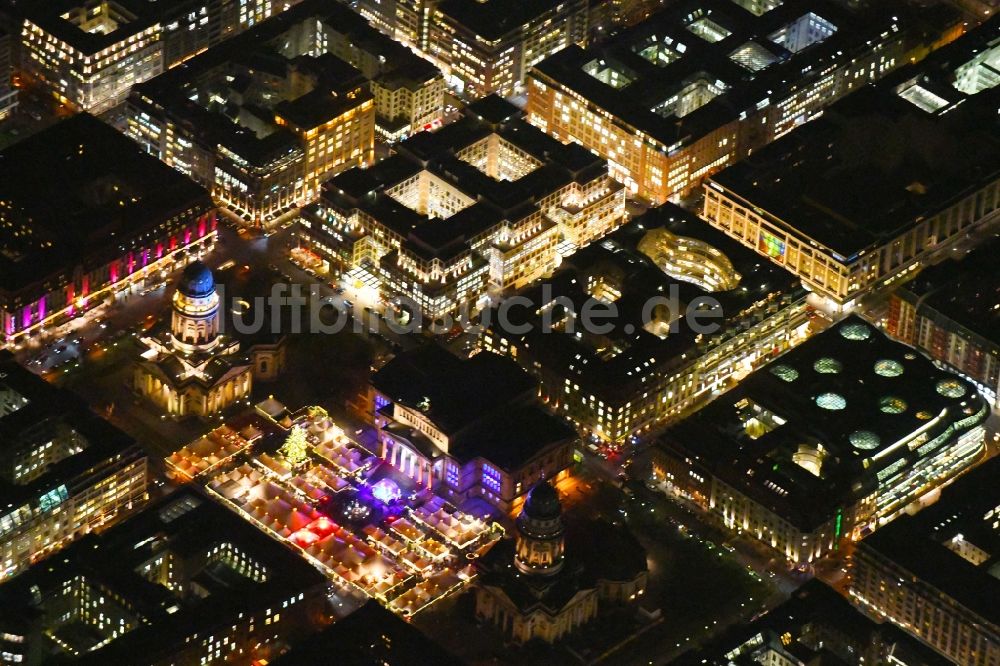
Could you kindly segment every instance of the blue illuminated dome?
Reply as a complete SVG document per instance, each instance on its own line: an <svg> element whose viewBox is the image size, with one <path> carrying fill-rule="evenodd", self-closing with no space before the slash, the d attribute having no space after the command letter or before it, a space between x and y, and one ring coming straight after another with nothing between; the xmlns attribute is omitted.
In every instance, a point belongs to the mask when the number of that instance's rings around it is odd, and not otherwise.
<svg viewBox="0 0 1000 666"><path fill-rule="evenodd" d="M193 298L202 298L207 297L213 294L215 290L215 284L212 272L205 264L200 261L195 261L187 266L184 270L178 285L178 290L184 295Z"/></svg>

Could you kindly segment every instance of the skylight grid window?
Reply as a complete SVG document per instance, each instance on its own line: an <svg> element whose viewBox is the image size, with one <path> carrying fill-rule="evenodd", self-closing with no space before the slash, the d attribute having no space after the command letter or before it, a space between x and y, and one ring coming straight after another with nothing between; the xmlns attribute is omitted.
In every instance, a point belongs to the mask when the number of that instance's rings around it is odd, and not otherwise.
<svg viewBox="0 0 1000 666"><path fill-rule="evenodd" d="M652 107L651 111L665 118L675 117L681 118L693 112L727 90L726 84L720 80L710 81L706 78L697 78L656 106ZM702 73L703 77L708 75Z"/></svg>
<svg viewBox="0 0 1000 666"><path fill-rule="evenodd" d="M776 62L778 58L765 48L756 42L751 41L746 43L730 54L729 58L748 71L757 72L762 70Z"/></svg>
<svg viewBox="0 0 1000 666"><path fill-rule="evenodd" d="M747 11L757 16L761 16L766 13L782 5L782 0L733 0L734 4L738 5Z"/></svg>
<svg viewBox="0 0 1000 666"><path fill-rule="evenodd" d="M583 71L596 79L617 90L624 88L634 81L636 77L635 73L631 70L623 65L612 60L602 58L593 60L588 63L583 67Z"/></svg>
<svg viewBox="0 0 1000 666"><path fill-rule="evenodd" d="M934 113L948 105L948 100L943 98L916 84L914 84L899 92L899 96L925 111L929 113Z"/></svg>
<svg viewBox="0 0 1000 666"><path fill-rule="evenodd" d="M978 54L973 59L956 69L953 85L956 89L967 94L972 95L987 89L1000 85L1000 43L996 43L993 47Z"/></svg>
<svg viewBox="0 0 1000 666"><path fill-rule="evenodd" d="M689 31L708 42L715 43L723 40L731 35L731 31L728 30L714 21L706 17L702 17L694 20L686 26Z"/></svg>
<svg viewBox="0 0 1000 666"><path fill-rule="evenodd" d="M668 36L660 38L652 35L632 45L632 50L641 57L655 65L663 67L680 59L687 49L686 45Z"/></svg>
<svg viewBox="0 0 1000 666"><path fill-rule="evenodd" d="M798 19L786 25L767 37L773 42L785 48L793 53L797 53L814 44L821 43L837 32L837 27L832 23L812 12L808 12Z"/></svg>

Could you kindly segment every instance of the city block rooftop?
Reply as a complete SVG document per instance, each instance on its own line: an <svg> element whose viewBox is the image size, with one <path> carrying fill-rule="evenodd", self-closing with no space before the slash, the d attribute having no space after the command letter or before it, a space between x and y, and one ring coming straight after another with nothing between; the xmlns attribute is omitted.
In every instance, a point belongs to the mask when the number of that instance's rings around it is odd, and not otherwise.
<svg viewBox="0 0 1000 666"><path fill-rule="evenodd" d="M878 2L861 14L830 0L690 0L671 5L609 42L587 49L572 45L536 65L535 69L645 134L675 150L750 112L784 100L791 92L825 75L830 67L868 49L888 34L899 31L912 18L913 9L900 2Z"/></svg>
<svg viewBox="0 0 1000 666"><path fill-rule="evenodd" d="M862 541L865 546L995 625L1000 625L1000 609L996 606L1000 595L1000 493L996 482L1000 471L1000 459L994 458L965 475L943 491L937 503L915 515L904 516Z"/></svg>
<svg viewBox="0 0 1000 666"><path fill-rule="evenodd" d="M105 49L134 35L138 35L179 9L195 4L187 0L172 3L158 2L154 0L57 0L53 2L37 2L28 8L26 13L29 20L60 40L83 54L95 55Z"/></svg>
<svg viewBox="0 0 1000 666"><path fill-rule="evenodd" d="M419 133L396 147L397 153L366 169L352 169L329 180L324 189L324 203L346 214L359 209L402 238L401 248L425 260L446 260L468 250L473 241L505 221L516 222L541 208L543 199L572 182L587 182L606 173L606 162L580 146L561 144L527 123L518 108L494 95L469 105L460 120L432 133ZM503 154L496 167L487 163L479 150L493 134L501 142ZM428 196L419 195L421 173L443 184L433 188ZM448 189L456 192L448 197Z"/></svg>
<svg viewBox="0 0 1000 666"><path fill-rule="evenodd" d="M712 177L725 190L761 208L830 249L843 260L853 260L866 251L900 235L906 228L962 199L1000 177L1000 36L1000 19L994 18L920 62L893 73L878 83L862 89L835 103L820 117Z"/></svg>
<svg viewBox="0 0 1000 666"><path fill-rule="evenodd" d="M55 387L18 364L10 352L4 351L0 353L0 539L22 522L27 511L43 513L53 510L69 497L67 485L83 473L97 469L103 463L123 454L139 455L133 439L90 411L87 405L73 394Z"/></svg>
<svg viewBox="0 0 1000 666"><path fill-rule="evenodd" d="M212 206L207 190L147 154L126 137L88 113L80 113L0 152L0 289L14 292L80 264L88 271L121 254L156 225L200 201L207 209Z"/></svg>
<svg viewBox="0 0 1000 666"><path fill-rule="evenodd" d="M725 482L799 528L811 530L833 516L836 510L876 491L885 479L929 456L984 420L989 408L972 383L940 369L907 346L894 341L854 315L810 339L745 378L739 385L666 432L663 440L679 444Z"/></svg>
<svg viewBox="0 0 1000 666"><path fill-rule="evenodd" d="M971 253L960 258L952 258L939 264L924 269L912 280L900 288L913 295L919 312L938 313L960 325L970 338L981 340L984 347L1000 344L1000 275L997 270L996 258L1000 253L1000 240L995 239L978 247Z"/></svg>
<svg viewBox="0 0 1000 666"><path fill-rule="evenodd" d="M149 81L134 87L131 103L162 110L194 130L206 145L216 145L255 166L265 166L299 150L300 142L290 126L311 129L346 112L371 96L363 73L331 53L315 51L317 22L331 20L353 26L357 17L350 11L328 0L306 0Z"/></svg>
<svg viewBox="0 0 1000 666"><path fill-rule="evenodd" d="M602 239L566 258L557 274L521 294L533 302L533 309L512 308L509 315L515 325L532 324L528 333L510 333L492 325L489 333L527 351L544 366L565 376L583 394L598 394L626 403L634 390L653 390L654 378L693 363L720 340L733 337L764 316L806 296L795 276L756 254L672 203L654 208ZM578 319L588 301L594 298L617 307L617 317L598 321L612 325L612 329L599 335L568 331L562 324L570 302ZM716 300L723 316L702 321L720 325L719 333L702 336L686 320L685 308L708 295ZM652 299L668 297L676 289L678 313L643 312ZM556 330L544 332L542 312L548 304L542 296L548 292L554 309L551 318Z"/></svg>
<svg viewBox="0 0 1000 666"><path fill-rule="evenodd" d="M43 634L45 646L57 661L71 656L86 664L135 663L136 655L143 654L144 663L165 663L170 656L187 650L187 643L211 636L226 636L232 625L251 623L244 616L262 615L308 594L310 604L325 593L328 583L323 575L294 552L189 486L160 500L128 520L102 533L89 535L44 564L34 568L0 589L0 623L9 631L20 625L22 634L38 640L31 627Z"/></svg>

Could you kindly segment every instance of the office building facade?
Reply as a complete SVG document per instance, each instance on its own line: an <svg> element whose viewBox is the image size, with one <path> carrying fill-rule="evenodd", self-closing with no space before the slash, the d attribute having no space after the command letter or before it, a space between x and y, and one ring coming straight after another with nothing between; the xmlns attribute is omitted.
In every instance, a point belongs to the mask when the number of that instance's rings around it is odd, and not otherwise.
<svg viewBox="0 0 1000 666"><path fill-rule="evenodd" d="M555 138L580 143L608 160L612 175L637 196L656 202L676 201L694 191L705 177L757 150L815 116L835 100L879 78L906 62L916 44L925 41L903 5L882 2L861 13L845 9L841 3L809 0L757 3L692 1L675 4L615 38L586 50L573 45L538 63L528 75L528 120ZM941 18L937 28L946 34L930 41L949 39L961 30L956 20Z"/></svg>
<svg viewBox="0 0 1000 666"><path fill-rule="evenodd" d="M901 70L879 84L854 93L826 110L825 115L714 176L706 183L703 216L712 225L801 277L804 283L835 307L847 307L868 293L907 279L935 254L946 250L976 227L995 219L1000 203L1000 133L991 119L1000 92L992 63L1000 57L996 18L917 64ZM926 151L929 145L951 145L949 151Z"/></svg>
<svg viewBox="0 0 1000 666"><path fill-rule="evenodd" d="M88 533L105 529L142 506L147 498L147 457L132 439L91 412L86 404L74 395L56 388L17 364L10 352L2 351L0 355L0 441L4 442L0 456L0 501L4 508L0 513L0 581L6 581Z"/></svg>
<svg viewBox="0 0 1000 666"><path fill-rule="evenodd" d="M935 497L937 492L982 458L988 405L970 382L940 370L906 346L891 340L857 317L850 317L754 372L733 389L663 434L655 456L654 477L665 487L706 507L736 533L751 535L795 563L806 565L841 548L845 539L855 541Z"/></svg>

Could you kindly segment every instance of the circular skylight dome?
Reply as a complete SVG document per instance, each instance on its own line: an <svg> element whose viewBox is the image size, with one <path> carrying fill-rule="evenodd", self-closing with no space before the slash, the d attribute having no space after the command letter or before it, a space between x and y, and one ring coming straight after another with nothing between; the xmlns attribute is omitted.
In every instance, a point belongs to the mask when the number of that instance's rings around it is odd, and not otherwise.
<svg viewBox="0 0 1000 666"><path fill-rule="evenodd" d="M878 375L885 377L896 377L901 375L904 371L902 364L897 361L888 359L877 360L874 366L874 372Z"/></svg>
<svg viewBox="0 0 1000 666"><path fill-rule="evenodd" d="M958 398L963 397L966 393L966 387L957 379L950 378L939 381L936 386L936 389L938 393L946 397L953 398Z"/></svg>
<svg viewBox="0 0 1000 666"><path fill-rule="evenodd" d="M879 403L880 411L887 414L899 414L903 412L907 409L907 403L900 398L893 396L886 396L881 399Z"/></svg>
<svg viewBox="0 0 1000 666"><path fill-rule="evenodd" d="M844 397L835 393L828 392L821 394L815 398L816 405L827 410L843 410L846 406L846 401Z"/></svg>
<svg viewBox="0 0 1000 666"><path fill-rule="evenodd" d="M878 448L880 441L879 437L873 432L865 430L859 430L851 433L848 438L853 447L860 450L872 450Z"/></svg>
<svg viewBox="0 0 1000 666"><path fill-rule="evenodd" d="M916 418L920 420L928 420L933 417L932 413L922 410L915 414Z"/></svg>
<svg viewBox="0 0 1000 666"><path fill-rule="evenodd" d="M816 372L823 374L837 374L844 368L841 362L833 358L828 357L824 357L819 359L814 363L813 367Z"/></svg>
<svg viewBox="0 0 1000 666"><path fill-rule="evenodd" d="M858 322L851 322L840 327L839 331L842 337L851 340L863 340L868 339L871 335L871 330L869 326Z"/></svg>
<svg viewBox="0 0 1000 666"><path fill-rule="evenodd" d="M779 364L769 369L772 374L786 382L792 382L796 380L799 375L798 371L790 366L783 364Z"/></svg>

